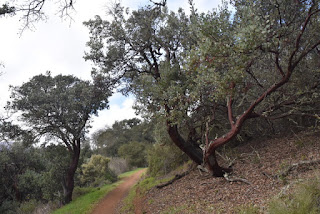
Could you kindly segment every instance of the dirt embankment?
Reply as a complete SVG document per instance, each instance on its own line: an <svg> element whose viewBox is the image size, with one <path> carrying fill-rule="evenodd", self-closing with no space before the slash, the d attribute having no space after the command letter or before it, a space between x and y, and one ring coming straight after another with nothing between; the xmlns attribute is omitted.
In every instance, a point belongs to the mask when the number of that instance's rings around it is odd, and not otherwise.
<svg viewBox="0 0 320 214"><path fill-rule="evenodd" d="M290 184L301 179L307 179L320 174L320 165L318 164L295 168L285 177L277 175L296 163L320 160L320 133L306 134L301 133L297 135L289 137L282 137L266 140L260 140L244 143L235 148L222 151L221 154L224 158L220 158L220 163L227 165L230 161L234 162L232 175L241 178L246 179L249 183L239 182L232 182L228 181L224 178L214 178L201 173L196 169L186 176L170 185L160 189L154 188L149 191L142 202L142 211L147 214L168 213L190 214L235 213L239 213L239 207L251 205L260 209L260 213L265 213L270 199L282 192Z"/></svg>

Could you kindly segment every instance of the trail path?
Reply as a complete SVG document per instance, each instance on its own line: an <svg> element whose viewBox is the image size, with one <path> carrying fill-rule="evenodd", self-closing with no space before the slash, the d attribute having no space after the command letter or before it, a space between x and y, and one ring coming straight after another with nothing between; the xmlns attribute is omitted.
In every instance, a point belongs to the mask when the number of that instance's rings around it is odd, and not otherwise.
<svg viewBox="0 0 320 214"><path fill-rule="evenodd" d="M106 195L104 199L96 206L92 213L93 214L114 214L116 208L119 203L128 193L131 187L139 180L141 176L146 170L147 169L142 169L132 175L123 179L125 180L117 187Z"/></svg>

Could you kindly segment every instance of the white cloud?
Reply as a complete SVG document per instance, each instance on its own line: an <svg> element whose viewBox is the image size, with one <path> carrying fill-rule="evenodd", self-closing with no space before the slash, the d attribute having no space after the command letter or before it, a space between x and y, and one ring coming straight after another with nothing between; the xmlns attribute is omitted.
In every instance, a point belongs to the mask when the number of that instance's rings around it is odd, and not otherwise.
<svg viewBox="0 0 320 214"><path fill-rule="evenodd" d="M134 103L134 99L135 98L131 97L126 98L123 102L118 102L118 99L121 95L117 92L110 100L110 108L99 112L99 114L100 115L92 117L93 121L91 125L93 126L91 130L90 129L90 134L91 134L100 129L102 129L108 126L110 127L116 121L120 121L125 119L129 119L133 118L137 116L132 108L132 107Z"/></svg>

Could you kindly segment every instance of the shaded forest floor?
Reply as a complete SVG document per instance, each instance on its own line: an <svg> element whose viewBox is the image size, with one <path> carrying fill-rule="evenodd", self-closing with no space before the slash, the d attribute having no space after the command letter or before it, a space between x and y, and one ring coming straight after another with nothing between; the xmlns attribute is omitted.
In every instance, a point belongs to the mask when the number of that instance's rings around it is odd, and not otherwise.
<svg viewBox="0 0 320 214"><path fill-rule="evenodd" d="M320 133L301 133L287 137L281 137L264 140L256 140L241 144L233 149L225 149L221 151L220 164L227 166L230 161L234 162L232 175L241 178L245 179L251 183L249 184L242 182L232 182L228 181L224 178L213 178L200 172L195 168L186 176L170 185L159 189L155 187L151 189L137 205L141 208L142 213L188 213L193 214L222 213L239 213L239 210L245 206L257 207L261 213L265 213L268 202L281 194L285 194L291 190L296 182L320 175L319 164L298 167L289 172L287 176L278 176L295 163L320 159Z"/></svg>

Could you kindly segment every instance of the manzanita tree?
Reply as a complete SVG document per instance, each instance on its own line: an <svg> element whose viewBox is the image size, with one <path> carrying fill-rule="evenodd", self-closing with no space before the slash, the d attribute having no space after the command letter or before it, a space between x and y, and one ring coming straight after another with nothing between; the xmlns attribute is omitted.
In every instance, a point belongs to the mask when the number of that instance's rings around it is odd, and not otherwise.
<svg viewBox="0 0 320 214"><path fill-rule="evenodd" d="M227 115L225 115L229 122L230 128L225 134L212 140L206 139L204 154L205 162L214 175L222 176L225 170L218 166L215 156L216 149L230 141L238 134L246 121L251 118L261 117L268 118L278 118L298 114L317 118L318 109L319 83L319 64L314 63L314 59L319 59L320 31L320 1L252 1L241 0L232 2L236 10L231 20L230 16L222 22L220 22L223 11L215 16L205 17L202 22L200 34L201 41L192 54L191 66L197 71L200 85L206 85L212 89L205 92L215 103L226 102Z"/></svg>
<svg viewBox="0 0 320 214"><path fill-rule="evenodd" d="M60 75L53 77L48 73L45 75L39 75L35 76L29 81L19 86L12 88L11 102L9 102L8 107L21 112L21 117L32 130L40 136L46 135L52 140L56 139L58 143L63 144L70 154L70 162L63 181L64 193L64 203L69 203L72 199L72 194L74 187L74 178L75 172L78 166L81 144L89 127L89 123L90 117L98 112L98 111L107 107L108 99L111 92L107 87L98 87L98 84L94 85L88 81L84 81L70 75L66 76Z"/></svg>
<svg viewBox="0 0 320 214"><path fill-rule="evenodd" d="M90 52L86 54L86 59L95 62L94 76L112 78L127 85L123 92L133 92L136 96L138 109L165 117L168 133L172 141L196 163L206 165L213 175L222 176L227 170L218 165L215 155L216 149L233 139L239 132L247 119L261 117L278 118L299 113L316 117L316 109L312 108L319 93L319 65L315 62L319 55L320 34L319 27L319 1L260 1L234 0L232 12L228 10L228 5L223 5L220 10L199 14L194 8L190 0L191 12L188 17L181 8L177 13L167 11L165 1L130 13L117 4L112 13L113 21L104 21L99 17L85 23L90 29L91 37L89 42ZM228 122L230 129L224 130ZM212 135L216 135L216 139L210 140Z"/></svg>

